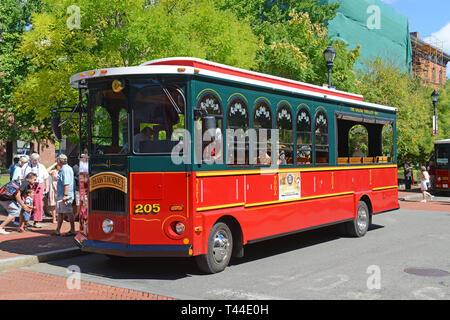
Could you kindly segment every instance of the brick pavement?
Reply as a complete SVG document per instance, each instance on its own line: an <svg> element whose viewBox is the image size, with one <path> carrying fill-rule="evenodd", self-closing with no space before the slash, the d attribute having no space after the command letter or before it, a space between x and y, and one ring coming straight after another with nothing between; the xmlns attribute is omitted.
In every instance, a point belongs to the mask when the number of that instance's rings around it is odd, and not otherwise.
<svg viewBox="0 0 450 320"><path fill-rule="evenodd" d="M399 201L401 209L411 210L434 211L446 212L450 212L450 194L436 194L434 199L430 201L427 197L427 203L420 202L423 198L420 189L418 185L414 185L410 191L406 191L403 189L399 189Z"/></svg>
<svg viewBox="0 0 450 320"><path fill-rule="evenodd" d="M19 269L0 272L0 300L176 300L174 299L145 292L99 284L76 279Z"/></svg>
<svg viewBox="0 0 450 320"><path fill-rule="evenodd" d="M11 224L5 229L12 232L7 235L0 235L0 271L0 292L0 300L118 300L174 300L174 299L150 293L99 284L84 281L80 281L79 289L69 289L67 285L68 278L20 269L18 267L41 261L41 259L24 259L28 257L33 256L43 257L48 256L52 259L63 258L58 251L66 249L79 252L72 237L65 237L51 236L57 226L47 218L42 224L42 228L31 228L28 232L21 233L15 232L16 228ZM70 225L65 221L61 229L62 234L70 230ZM78 223L76 223L76 230L78 230ZM0 220L6 218L2 216Z"/></svg>

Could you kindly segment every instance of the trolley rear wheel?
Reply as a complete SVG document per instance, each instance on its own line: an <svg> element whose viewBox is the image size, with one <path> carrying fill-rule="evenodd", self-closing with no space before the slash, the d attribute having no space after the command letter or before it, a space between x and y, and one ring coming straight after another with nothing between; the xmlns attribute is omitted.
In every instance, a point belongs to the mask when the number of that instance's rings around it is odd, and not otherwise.
<svg viewBox="0 0 450 320"><path fill-rule="evenodd" d="M358 204L356 218L346 224L346 230L348 235L354 237L363 237L368 230L370 223L370 211L365 201L360 200Z"/></svg>

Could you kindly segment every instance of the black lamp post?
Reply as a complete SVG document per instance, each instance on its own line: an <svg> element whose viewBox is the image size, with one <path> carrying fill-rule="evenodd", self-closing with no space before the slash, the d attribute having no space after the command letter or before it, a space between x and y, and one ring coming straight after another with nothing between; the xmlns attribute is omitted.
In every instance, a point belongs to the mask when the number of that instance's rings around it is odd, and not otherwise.
<svg viewBox="0 0 450 320"><path fill-rule="evenodd" d="M328 86L330 89L331 85L331 72L333 67L333 63L336 56L336 52L334 48L333 48L331 44L329 44L327 48L323 52L325 60L327 65L328 71Z"/></svg>
<svg viewBox="0 0 450 320"><path fill-rule="evenodd" d="M435 90L432 91L431 97L433 104L434 109L433 126L433 136L437 134L437 127L438 123L437 118L437 104L439 97L439 95L437 91Z"/></svg>

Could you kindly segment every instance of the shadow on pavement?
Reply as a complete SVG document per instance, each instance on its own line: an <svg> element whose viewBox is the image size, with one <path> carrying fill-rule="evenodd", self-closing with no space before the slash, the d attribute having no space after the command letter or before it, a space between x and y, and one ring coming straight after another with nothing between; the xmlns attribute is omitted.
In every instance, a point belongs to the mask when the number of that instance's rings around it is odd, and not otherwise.
<svg viewBox="0 0 450 320"><path fill-rule="evenodd" d="M33 255L45 252L68 248L74 247L74 242L73 238L65 237L58 237L60 239L53 239L57 237L42 236L37 236L28 238L5 240L0 243L0 258L7 258L11 257L15 255Z"/></svg>
<svg viewBox="0 0 450 320"><path fill-rule="evenodd" d="M41 228L30 227L27 231L21 233L17 232L17 227L11 223L4 229L10 232L10 234L4 235L0 235L0 259L10 258L15 256L26 255L34 255L45 252L76 247L73 237L64 237L50 236L55 232L56 224L52 224L50 220L46 219L40 223ZM65 222L62 226L61 233L63 234L70 230L69 223ZM75 225L75 230L78 230L78 222Z"/></svg>
<svg viewBox="0 0 450 320"><path fill-rule="evenodd" d="M112 258L98 254L90 254L81 257L49 262L52 265L66 268L71 265L75 264L79 266L83 274L87 274L114 279L133 279L174 280L192 276L203 275L199 270L193 258L122 258L118 257ZM299 250L322 243L336 240L342 237L342 226L336 225L315 230L307 231L293 235L286 236L256 243L245 246L245 256L242 258L231 258L230 266L243 264L292 251ZM369 227L369 232L377 231L385 226L373 224Z"/></svg>

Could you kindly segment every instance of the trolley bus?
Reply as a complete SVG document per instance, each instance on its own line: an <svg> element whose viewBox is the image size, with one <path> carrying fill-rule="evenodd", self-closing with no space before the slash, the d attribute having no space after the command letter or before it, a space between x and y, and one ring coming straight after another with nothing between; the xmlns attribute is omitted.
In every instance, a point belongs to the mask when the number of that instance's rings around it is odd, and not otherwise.
<svg viewBox="0 0 450 320"><path fill-rule="evenodd" d="M450 192L450 162L449 164L450 156L450 139L445 139L443 140L438 140L434 142L435 150L435 157L434 155L435 163L435 171L434 186L434 190L439 191L444 191Z"/></svg>
<svg viewBox="0 0 450 320"><path fill-rule="evenodd" d="M200 269L208 273L224 271L232 256L242 257L247 244L334 224L343 224L349 236L364 237L375 214L398 209L396 150L396 108L366 102L359 95L250 71L195 58L166 58L145 63L139 66L84 71L71 77L71 86L79 91L81 109L87 112L89 162L89 211L86 228L74 238L83 251L123 257L194 257ZM355 150L352 131L356 127L365 132L364 150Z"/></svg>

